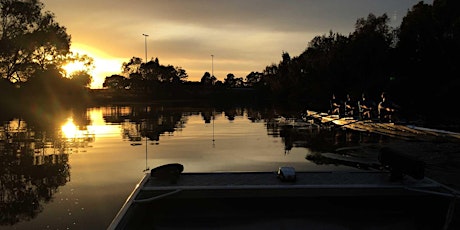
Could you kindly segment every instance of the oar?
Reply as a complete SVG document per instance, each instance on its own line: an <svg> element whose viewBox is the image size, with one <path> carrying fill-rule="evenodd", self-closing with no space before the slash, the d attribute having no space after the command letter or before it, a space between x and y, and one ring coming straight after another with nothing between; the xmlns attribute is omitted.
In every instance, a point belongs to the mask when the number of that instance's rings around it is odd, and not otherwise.
<svg viewBox="0 0 460 230"><path fill-rule="evenodd" d="M317 118L313 116L316 115L321 114L318 112L310 111L309 113L309 110L306 110L305 117Z"/></svg>
<svg viewBox="0 0 460 230"><path fill-rule="evenodd" d="M319 117L313 117L313 115L318 115L320 116L319 119L323 120L321 119L326 116L321 115L321 113L319 112L315 112L311 113L311 111L309 116L308 111L307 109L307 116L310 117L314 118L318 118ZM337 127L342 127L356 123L360 121L361 120L355 120L355 121L345 124L333 124ZM324 122L321 121L321 124L326 124L333 123L335 121L342 119L342 117L338 116L340 117ZM330 115L325 115L328 116Z"/></svg>
<svg viewBox="0 0 460 230"><path fill-rule="evenodd" d="M331 123L338 120L342 119L340 116L339 117L325 122L321 122L324 124Z"/></svg>
<svg viewBox="0 0 460 230"><path fill-rule="evenodd" d="M356 123L362 121L358 119L359 120L355 120L349 123L343 124L336 124L336 127L343 127Z"/></svg>
<svg viewBox="0 0 460 230"><path fill-rule="evenodd" d="M311 118L315 120L319 120L320 123L322 118L323 117L320 112L317 112L306 110L306 113L304 113L303 119L307 120L305 119L307 118ZM315 116L316 115L318 116Z"/></svg>

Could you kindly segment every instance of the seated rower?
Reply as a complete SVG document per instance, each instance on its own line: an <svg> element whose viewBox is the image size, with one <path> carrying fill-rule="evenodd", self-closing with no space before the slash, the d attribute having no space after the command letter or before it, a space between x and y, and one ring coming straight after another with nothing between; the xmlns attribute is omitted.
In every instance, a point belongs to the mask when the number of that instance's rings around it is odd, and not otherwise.
<svg viewBox="0 0 460 230"><path fill-rule="evenodd" d="M385 92L384 91L381 95L382 101L378 104L378 108L379 118L381 122L392 122L394 114L397 110L400 107L394 103L390 100L389 95Z"/></svg>
<svg viewBox="0 0 460 230"><path fill-rule="evenodd" d="M334 95L336 94L332 94L332 99L330 101L330 107L331 107L330 111L330 115L339 115L339 117L341 116L342 112L342 102Z"/></svg>
<svg viewBox="0 0 460 230"><path fill-rule="evenodd" d="M362 96L361 100L358 101L358 105L360 117L360 119L365 120L369 120L373 118L373 115L375 110L376 104L371 100L370 100L367 98L365 93L363 93Z"/></svg>
<svg viewBox="0 0 460 230"><path fill-rule="evenodd" d="M358 107L357 102L349 95L351 94L347 94L347 98L344 104L345 110L345 116L348 117L355 117L353 116L357 115Z"/></svg>

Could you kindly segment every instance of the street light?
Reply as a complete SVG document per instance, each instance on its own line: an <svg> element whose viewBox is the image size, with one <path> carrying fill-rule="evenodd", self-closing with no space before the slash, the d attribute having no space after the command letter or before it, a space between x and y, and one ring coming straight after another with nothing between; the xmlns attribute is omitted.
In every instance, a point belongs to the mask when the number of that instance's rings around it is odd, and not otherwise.
<svg viewBox="0 0 460 230"><path fill-rule="evenodd" d="M211 53L212 61L212 69L211 78L214 77L213 70L213 59L214 55L212 54Z"/></svg>
<svg viewBox="0 0 460 230"><path fill-rule="evenodd" d="M215 115L213 110L212 116L212 120L213 134L213 140L212 138L213 144L213 148L214 146L215 141L214 134L214 125ZM214 56L215 55L211 54L212 62L212 68L211 79L211 83L213 78L214 77L213 70L213 60Z"/></svg>
<svg viewBox="0 0 460 230"><path fill-rule="evenodd" d="M145 34L141 34L144 36L145 40L145 63L147 63L147 37L150 35Z"/></svg>

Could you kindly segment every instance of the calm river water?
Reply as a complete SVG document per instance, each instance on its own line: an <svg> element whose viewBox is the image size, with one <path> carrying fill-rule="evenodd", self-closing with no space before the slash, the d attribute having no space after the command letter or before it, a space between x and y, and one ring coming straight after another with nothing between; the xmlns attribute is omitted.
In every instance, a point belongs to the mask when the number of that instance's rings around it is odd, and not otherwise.
<svg viewBox="0 0 460 230"><path fill-rule="evenodd" d="M284 121L282 117L293 113L272 108L258 108L236 107L221 109L209 107L183 107L155 105L139 105L135 106L110 106L82 109L51 117L38 113L29 118L20 117L4 120L0 129L1 178L0 203L0 229L105 229L110 223L144 173L159 165L176 162L183 164L186 172L245 171L275 171L281 166L292 166L299 171L359 170L351 165L339 164L337 160L318 157L320 153L330 152L343 147L385 141L378 137L365 136L340 130L323 129L300 122ZM370 163L375 158L364 156Z"/></svg>

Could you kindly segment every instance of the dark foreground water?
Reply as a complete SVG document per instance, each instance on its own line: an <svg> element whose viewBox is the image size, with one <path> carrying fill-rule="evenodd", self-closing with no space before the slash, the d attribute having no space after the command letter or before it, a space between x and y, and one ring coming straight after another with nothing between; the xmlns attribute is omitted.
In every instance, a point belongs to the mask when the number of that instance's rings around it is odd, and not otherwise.
<svg viewBox="0 0 460 230"><path fill-rule="evenodd" d="M4 120L0 129L0 229L106 229L144 173L159 165L175 162L183 164L186 172L251 171L275 171L281 166L291 166L300 171L371 170L377 159L377 153L371 146L364 152L355 152L352 157L360 159L359 163L341 161L339 157L332 157L331 152L337 153L344 149L392 142L389 138L376 135L355 133L339 129L324 129L299 121L284 120L294 113L273 108L258 108L236 107L221 109L206 107L199 108L152 105L110 106L93 108L61 114L51 118L45 114L36 114L27 118L19 117Z"/></svg>

